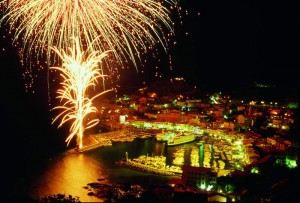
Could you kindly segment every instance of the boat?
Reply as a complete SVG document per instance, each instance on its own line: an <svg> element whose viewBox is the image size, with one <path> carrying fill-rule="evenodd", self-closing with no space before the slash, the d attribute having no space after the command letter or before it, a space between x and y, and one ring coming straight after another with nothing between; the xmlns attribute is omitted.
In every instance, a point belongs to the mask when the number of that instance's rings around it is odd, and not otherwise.
<svg viewBox="0 0 300 203"><path fill-rule="evenodd" d="M173 166L166 165L166 157L164 156L160 156L150 157L143 155L139 157L134 159L123 160L116 162L115 163L120 166L125 167L132 168L130 169L138 170L143 172L161 175L168 176L177 176L182 173L181 167L171 165Z"/></svg>
<svg viewBox="0 0 300 203"><path fill-rule="evenodd" d="M172 137L175 136L175 132L171 131L164 131L164 130L161 132L156 134L156 140L162 142L166 141Z"/></svg>
<svg viewBox="0 0 300 203"><path fill-rule="evenodd" d="M181 133L181 132L172 137L167 140L167 146L171 146L178 145L186 143L195 141L196 138L194 134L192 133L185 132Z"/></svg>

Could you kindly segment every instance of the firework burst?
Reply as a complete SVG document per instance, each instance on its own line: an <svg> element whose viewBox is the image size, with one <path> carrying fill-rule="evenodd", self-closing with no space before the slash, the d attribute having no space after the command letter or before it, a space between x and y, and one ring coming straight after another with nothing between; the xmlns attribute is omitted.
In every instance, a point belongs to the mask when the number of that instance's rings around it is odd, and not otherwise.
<svg viewBox="0 0 300 203"><path fill-rule="evenodd" d="M49 59L51 54L51 47L57 47L62 50L66 50L72 43L72 37L77 36L81 47L91 47L95 50L102 52L110 50L115 59L111 60L120 62L130 60L136 67L136 62L140 60L141 54L144 54L156 44L161 44L167 51L167 41L164 34L166 30L173 32L173 25L170 16L170 10L177 6L176 0L76 0L11 0L8 5L5 15L0 19L0 23L8 22L13 32L15 40L21 38L24 44L24 49L31 53L43 53L45 50ZM96 39L97 43L91 43Z"/></svg>
<svg viewBox="0 0 300 203"><path fill-rule="evenodd" d="M107 54L107 52L101 53L98 51L82 52L78 38L74 39L73 47L69 49L69 52L61 51L57 48L53 48L63 62L62 67L49 67L52 69L60 71L60 76L62 77L61 88L57 90L58 97L63 105L53 108L62 111L54 118L53 123L61 117L61 121L58 127L59 127L68 122L72 122L70 129L70 133L66 140L67 144L68 144L74 136L77 136L77 143L80 149L83 146L82 139L85 130L94 126L98 123L98 119L87 120L87 115L97 112L97 108L93 106L93 100L103 94L111 90L103 91L91 98L88 95L88 89L95 86L99 78L103 78L105 75L101 74L100 71L99 65L101 61Z"/></svg>

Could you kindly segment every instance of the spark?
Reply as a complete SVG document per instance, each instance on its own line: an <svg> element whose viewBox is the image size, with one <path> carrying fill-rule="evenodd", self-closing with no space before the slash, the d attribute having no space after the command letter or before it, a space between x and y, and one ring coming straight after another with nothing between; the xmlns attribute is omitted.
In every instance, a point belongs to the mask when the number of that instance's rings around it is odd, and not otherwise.
<svg viewBox="0 0 300 203"><path fill-rule="evenodd" d="M53 108L62 112L53 120L61 119L59 126L71 121L70 134L66 140L67 144L77 134L77 144L82 148L82 138L85 129L93 127L99 121L94 119L90 121L86 120L87 115L98 110L92 105L92 101L107 91L101 93L90 99L86 92L89 87L95 86L98 78L105 76L93 68L100 62L105 62L108 69L110 63L125 63L132 62L137 70L137 63L142 62L141 56L151 50L155 49L155 45L159 44L168 53L167 37L172 36L174 32L173 28L174 24L171 19L171 10L177 8L177 0L50 0L11 0L7 2L5 13L0 20L0 25L6 22L9 26L9 32L13 38L13 42L21 46L22 54L30 59L33 58L39 61L39 57L46 57L46 64L52 69L60 71L63 79L62 86L57 92L58 96L63 105ZM62 67L50 67L57 63L56 56L62 63ZM81 50L87 49L91 55L86 56ZM114 70L109 70L110 77ZM167 30L170 34L164 35ZM69 50L68 54L63 50ZM74 36L77 37L74 43ZM108 59L108 50L110 50Z"/></svg>
<svg viewBox="0 0 300 203"><path fill-rule="evenodd" d="M63 62L61 67L50 67L50 69L57 70L60 72L60 76L62 77L61 88L57 90L58 98L62 104L61 106L57 106L52 109L62 110L55 118L52 123L56 122L61 117L61 121L58 127L59 127L68 122L72 122L70 129L70 133L66 140L68 146L73 137L76 135L79 148L83 146L82 140L85 130L94 126L99 122L99 119L94 119L88 120L87 115L97 112L96 106L93 106L93 100L111 90L103 91L91 98L88 95L88 89L96 86L98 79L105 77L100 70L99 65L104 57L107 56L107 51L102 53L99 51L92 51L88 50L84 52L81 49L79 39L75 37L72 48L68 48L69 52L66 52L55 47L51 49L56 52Z"/></svg>
<svg viewBox="0 0 300 203"><path fill-rule="evenodd" d="M48 57L51 55L51 47L57 47L62 50L67 49L72 43L71 38L78 35L80 46L90 46L95 50L102 52L110 49L115 60L120 63L129 59L137 68L137 62L141 60L141 55L144 54L156 44L161 44L163 48L167 51L167 41L164 32L167 30L173 33L173 23L170 16L172 9L176 8L177 4L176 0L50 0L11 0L8 4L5 14L0 20L0 24L6 22L10 25L12 34L14 32L14 42L18 39L22 39L25 52L32 52L40 54L45 51ZM92 43L94 39L98 39L96 43Z"/></svg>

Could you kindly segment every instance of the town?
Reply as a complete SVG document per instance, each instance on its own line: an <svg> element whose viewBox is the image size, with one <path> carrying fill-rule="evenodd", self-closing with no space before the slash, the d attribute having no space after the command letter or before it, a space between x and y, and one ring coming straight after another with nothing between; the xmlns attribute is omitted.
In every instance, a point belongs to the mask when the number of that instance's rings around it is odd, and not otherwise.
<svg viewBox="0 0 300 203"><path fill-rule="evenodd" d="M267 99L255 100L251 98L237 98L221 92L215 92L208 94L201 98L191 98L190 91L185 90L186 84L183 78L174 78L170 80L174 89L184 89L180 94L160 94L158 87L155 92L143 87L137 93L120 97L113 101L111 100L101 101L100 121L99 125L111 130L107 133L97 133L84 139L88 145L86 149L91 146L109 146L112 141L130 141L136 138L147 138L160 133L168 132L189 131L195 134L197 146L192 150L190 166L183 165L179 150L173 161L174 165L168 167L164 162L166 157L150 157L142 156L131 159L126 155L127 166L137 169L142 167L145 172L159 172L166 175L175 175L170 179L167 189L172 195L165 194L164 197L179 200L187 195L195 200L203 200L209 202L226 202L245 201L250 202L291 201L298 198L295 192L298 182L299 159L298 155L299 145L298 138L299 122L297 114L298 105L297 100L273 100ZM269 88L263 84L255 83L255 88ZM167 84L163 84L164 90L168 89ZM168 171L162 171L162 168L168 168ZM102 135L109 134L105 139Z"/></svg>

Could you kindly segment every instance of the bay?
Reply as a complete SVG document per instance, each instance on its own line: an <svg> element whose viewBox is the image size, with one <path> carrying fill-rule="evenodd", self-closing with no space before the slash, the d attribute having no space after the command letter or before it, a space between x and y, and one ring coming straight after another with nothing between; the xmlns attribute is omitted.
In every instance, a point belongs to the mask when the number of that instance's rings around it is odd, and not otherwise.
<svg viewBox="0 0 300 203"><path fill-rule="evenodd" d="M183 145L168 147L162 142L157 142L154 137L146 139L136 139L131 142L115 142L112 146L99 148L81 153L75 154L68 154L62 153L58 154L41 164L32 164L24 174L25 174L16 187L14 192L33 199L39 199L47 195L64 194L79 197L80 201L87 202L100 202L103 201L93 196L88 195L88 190L84 188L88 183L97 182L101 178L101 183L112 184L139 184L143 185L148 184L156 185L161 184L166 184L171 177L162 176L158 175L145 173L117 166L115 162L125 158L126 151L129 158L133 159L142 155L153 156L166 156L166 165L172 165L172 157L177 148L184 146L188 154L189 149L196 143L188 143ZM185 159L188 160L187 154Z"/></svg>

